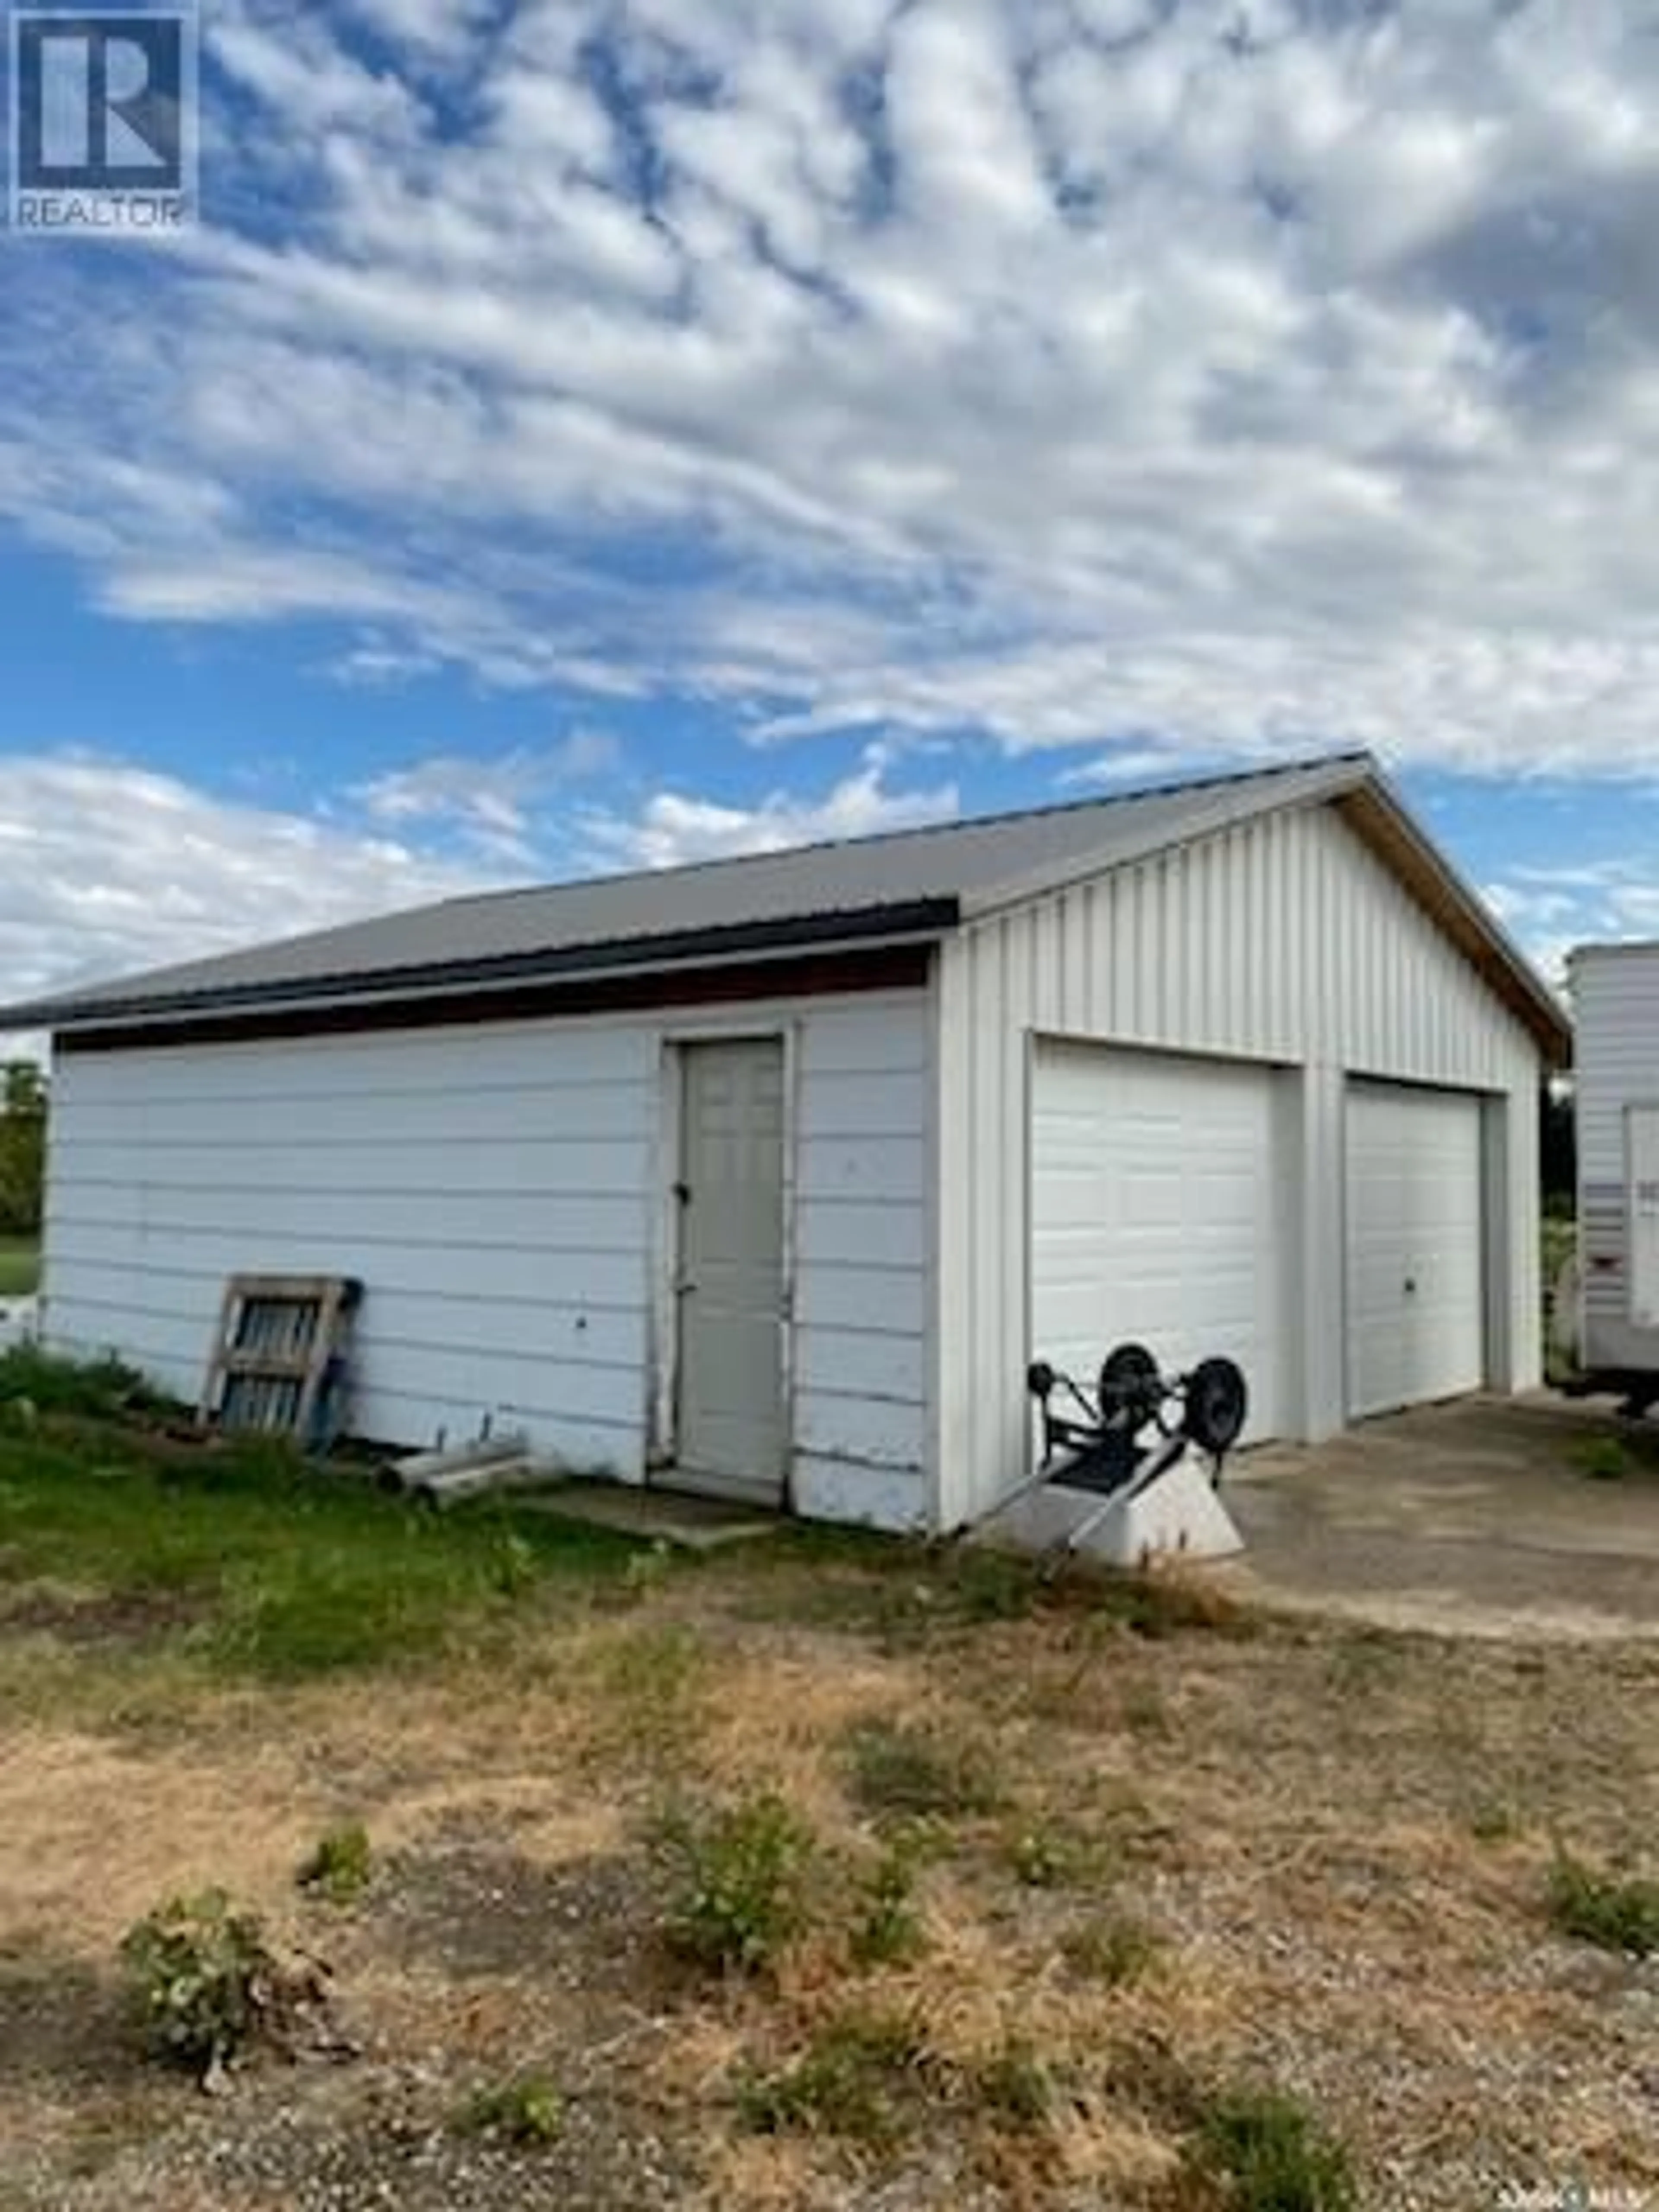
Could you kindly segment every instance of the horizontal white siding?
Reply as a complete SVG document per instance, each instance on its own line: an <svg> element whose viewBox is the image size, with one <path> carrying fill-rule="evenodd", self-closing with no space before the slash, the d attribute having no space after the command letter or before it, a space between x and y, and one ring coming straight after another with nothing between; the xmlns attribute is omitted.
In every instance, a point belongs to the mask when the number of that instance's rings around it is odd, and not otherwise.
<svg viewBox="0 0 1659 2212"><path fill-rule="evenodd" d="M1505 1096L1507 1224L1515 1259L1506 1340L1512 1380L1536 1376L1536 1050L1529 1036L1383 865L1329 806L1274 815L981 923L945 948L940 963L940 1464L946 1524L981 1513L1018 1480L1027 1461L1030 1419L1022 1386L1029 1343L1027 1149L1031 1039L1047 1034L1232 1056L1305 1070L1297 1150L1323 1196L1302 1222L1303 1270L1330 1282L1326 1310L1312 1314L1299 1389L1304 1407L1340 1400L1341 1164L1344 1076L1355 1073Z"/></svg>
<svg viewBox="0 0 1659 2212"><path fill-rule="evenodd" d="M793 1027L796 1039L794 1486L804 1510L912 1527L926 1520L927 1000L920 991L623 1019L503 1024L460 1029L60 1057L55 1072L47 1243L48 1328L55 1342L88 1351L115 1348L187 1400L198 1393L226 1275L246 1272L342 1273L364 1280L353 1426L398 1444L473 1433L483 1419L518 1426L572 1463L641 1479L654 1389L667 1042L673 1037Z"/></svg>
<svg viewBox="0 0 1659 2212"><path fill-rule="evenodd" d="M1584 1314L1583 1357L1588 1365L1659 1367L1659 1331L1631 1327L1625 1115L1628 1105L1659 1102L1659 946L1592 948L1577 954L1572 963L1571 986L1577 1034L1575 1083Z"/></svg>
<svg viewBox="0 0 1659 2212"><path fill-rule="evenodd" d="M55 1073L46 1289L52 1338L86 1348L112 1346L186 1399L197 1394L226 1275L252 1272L350 1274L366 1283L351 1425L364 1435L404 1444L474 1433L484 1419L523 1427L573 1462L636 1475L642 1464L659 1087L657 1040L647 1026L541 1024L61 1057Z"/></svg>

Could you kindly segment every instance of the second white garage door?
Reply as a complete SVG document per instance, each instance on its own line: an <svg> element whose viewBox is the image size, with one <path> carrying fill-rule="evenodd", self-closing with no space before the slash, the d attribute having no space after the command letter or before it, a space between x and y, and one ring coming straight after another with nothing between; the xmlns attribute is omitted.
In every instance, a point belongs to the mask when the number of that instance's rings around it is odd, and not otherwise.
<svg viewBox="0 0 1659 2212"><path fill-rule="evenodd" d="M1251 1440L1279 1433L1284 1404L1280 1376L1288 1312L1274 1076L1270 1070L1096 1046L1046 1043L1038 1046L1033 1080L1031 1301L1032 1352L1081 1377L1092 1376L1112 1344L1130 1337L1144 1341L1166 1367L1223 1353L1244 1367L1252 1391Z"/></svg>
<svg viewBox="0 0 1659 2212"><path fill-rule="evenodd" d="M1347 1110L1347 1356L1349 1412L1356 1418L1478 1389L1485 1376L1480 1102L1472 1096L1357 1082L1349 1086Z"/></svg>

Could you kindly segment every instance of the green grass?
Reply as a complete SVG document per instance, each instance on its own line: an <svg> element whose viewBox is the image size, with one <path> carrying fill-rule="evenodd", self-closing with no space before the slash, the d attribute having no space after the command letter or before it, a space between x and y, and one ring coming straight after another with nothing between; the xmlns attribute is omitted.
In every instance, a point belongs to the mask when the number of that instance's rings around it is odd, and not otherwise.
<svg viewBox="0 0 1659 2212"><path fill-rule="evenodd" d="M925 2045L914 2021L900 2014L857 2008L836 2015L820 2027L805 2051L793 2063L774 2072L747 2072L736 2083L738 2109L747 2128L757 2134L809 2133L849 2136L872 2145L892 2145L916 2124L925 2094Z"/></svg>
<svg viewBox="0 0 1659 2212"><path fill-rule="evenodd" d="M1224 2185L1228 2206L1238 2212L1355 2212L1359 2196L1349 2154L1297 2100L1275 2092L1243 2091L1226 2094L1209 2104L1201 2118L1196 2147L1198 2168Z"/></svg>
<svg viewBox="0 0 1659 2212"><path fill-rule="evenodd" d="M543 2148L557 2142L565 2130L566 2100L557 2087L545 2075L533 2075L477 2091L459 2111L452 2125L459 2134L494 2136L520 2149Z"/></svg>
<svg viewBox="0 0 1659 2212"><path fill-rule="evenodd" d="M1612 1953L1642 1959L1659 1955L1659 1881L1592 1866L1559 1849L1548 1877L1547 1904L1551 1919L1562 1933Z"/></svg>
<svg viewBox="0 0 1659 2212"><path fill-rule="evenodd" d="M0 1434L0 1578L64 1587L85 1598L153 1605L162 1638L210 1675L285 1680L439 1657L457 1635L507 1630L522 1610L602 1578L620 1584L636 1547L630 1540L538 1513L485 1503L442 1516L386 1498L356 1477L309 1468L288 1449L255 1440L203 1449L142 1438L112 1423L47 1411L23 1431Z"/></svg>
<svg viewBox="0 0 1659 2212"><path fill-rule="evenodd" d="M899 1720L872 1718L856 1723L848 1734L848 1790L860 1810L875 1820L952 1820L996 1812L1004 1802L1003 1786L980 1745L942 1735L932 1729Z"/></svg>
<svg viewBox="0 0 1659 2212"><path fill-rule="evenodd" d="M0 1298L30 1297L35 1292L39 1284L40 1256L38 1241L0 1236Z"/></svg>

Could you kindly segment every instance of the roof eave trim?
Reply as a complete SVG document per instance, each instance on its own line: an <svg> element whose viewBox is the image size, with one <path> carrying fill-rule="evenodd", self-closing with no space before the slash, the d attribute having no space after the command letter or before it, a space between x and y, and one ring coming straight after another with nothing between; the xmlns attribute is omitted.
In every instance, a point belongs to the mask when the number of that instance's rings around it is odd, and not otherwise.
<svg viewBox="0 0 1659 2212"><path fill-rule="evenodd" d="M208 1015L314 1010L468 996L534 982L672 973L684 968L786 957L799 951L937 940L956 928L961 917L957 900L918 900L853 912L790 918L464 963L427 963L362 976L340 975L112 1001L58 1000L0 1010L0 1030L44 1029L53 1034L149 1028Z"/></svg>

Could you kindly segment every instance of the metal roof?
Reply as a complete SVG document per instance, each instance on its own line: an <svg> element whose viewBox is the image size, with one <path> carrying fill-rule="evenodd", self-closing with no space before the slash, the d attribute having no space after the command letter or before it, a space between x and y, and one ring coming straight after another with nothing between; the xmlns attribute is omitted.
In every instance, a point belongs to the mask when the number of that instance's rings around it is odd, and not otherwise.
<svg viewBox="0 0 1659 2212"><path fill-rule="evenodd" d="M93 986L0 1010L0 1029L143 1026L203 1013L375 1000L564 976L657 969L809 947L941 936L963 922L1075 881L1210 836L1269 811L1387 791L1368 754L1347 755L1030 811L689 866L466 897ZM1480 902L1440 863L1437 878L1510 977L1517 995L1560 1026L1554 1002Z"/></svg>

